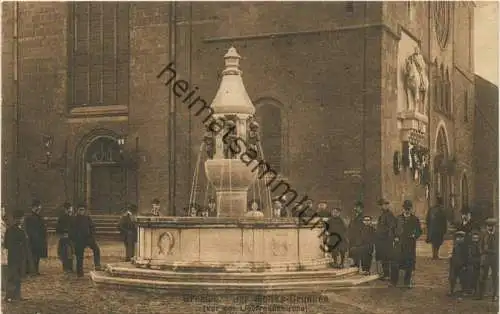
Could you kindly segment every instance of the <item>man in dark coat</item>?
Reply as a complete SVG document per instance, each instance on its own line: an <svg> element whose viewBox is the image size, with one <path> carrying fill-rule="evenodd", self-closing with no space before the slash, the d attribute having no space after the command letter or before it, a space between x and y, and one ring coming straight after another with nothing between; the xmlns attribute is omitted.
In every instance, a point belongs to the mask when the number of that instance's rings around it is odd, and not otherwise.
<svg viewBox="0 0 500 314"><path fill-rule="evenodd" d="M347 238L347 227L344 221L340 216L341 208L333 208L331 216L326 223L327 229L327 245L329 252L330 252L334 262L334 267L343 268L345 259L346 252L348 247ZM338 258L340 255L340 264Z"/></svg>
<svg viewBox="0 0 500 314"><path fill-rule="evenodd" d="M481 238L480 234L476 230L471 237L471 241L468 246L468 254L467 277L467 293L472 294L479 295L479 283L481 263L481 251L480 242Z"/></svg>
<svg viewBox="0 0 500 314"><path fill-rule="evenodd" d="M498 270L499 256L498 251L499 243L496 219L490 218L486 220L486 231L482 235L480 244L481 248L481 274L479 288L479 293L476 299L482 299L484 295L487 280L490 270L492 275L493 297L494 302L498 301Z"/></svg>
<svg viewBox="0 0 500 314"><path fill-rule="evenodd" d="M11 302L15 300L23 300L21 297L21 281L24 274L27 255L27 239L25 231L22 229L24 213L18 210L14 214L14 223L9 226L5 234L5 238L3 239L5 247L7 250L7 269L8 267L6 294L5 298L6 302Z"/></svg>
<svg viewBox="0 0 500 314"><path fill-rule="evenodd" d="M382 270L381 279L386 280L390 278L390 269L391 264L394 238L394 234L397 220L389 207L390 202L383 198L378 201L378 205L381 206L381 213L378 218L376 232L376 260L380 263Z"/></svg>
<svg viewBox="0 0 500 314"><path fill-rule="evenodd" d="M467 290L467 280L466 276L467 272L468 256L468 246L465 240L465 232L461 231L456 231L454 238L453 249L449 264L449 287L450 291L448 295L452 297L455 293L455 289L457 278L460 282L460 284L463 291Z"/></svg>
<svg viewBox="0 0 500 314"><path fill-rule="evenodd" d="M137 240L137 227L135 223L135 209L136 209L135 205L129 205L129 206L124 213L120 219L118 227L125 247L126 254L125 260L130 262L134 255L134 251Z"/></svg>
<svg viewBox="0 0 500 314"><path fill-rule="evenodd" d="M372 225L372 221L370 216L363 216L363 226L361 229L360 236L355 238L356 242L350 243L351 251L355 253L352 255L358 257L360 260L355 262L361 266L362 273L369 276L372 262L374 247L375 234L375 230Z"/></svg>
<svg viewBox="0 0 500 314"><path fill-rule="evenodd" d="M77 274L78 277L82 277L84 273L83 268L84 251L87 246L93 251L94 263L95 270L100 270L101 267L100 262L100 249L95 238L95 226L90 216L86 212L86 208L84 204L80 204L77 209L77 214L74 218L74 224L70 236L75 245L75 249Z"/></svg>
<svg viewBox="0 0 500 314"><path fill-rule="evenodd" d="M25 219L25 229L28 236L29 244L32 257L34 265L34 274L39 276L39 263L41 258L47 258L48 253L47 230L46 224L43 217L41 215L42 206L39 200L34 200L32 204L32 210L31 215L28 215Z"/></svg>
<svg viewBox="0 0 500 314"><path fill-rule="evenodd" d="M361 201L356 201L354 208L354 216L351 220L349 224L348 231L348 243L357 243L361 242L361 231L364 227L363 220L363 215L364 205ZM360 266L359 262L361 258L356 250L352 250L350 245L349 254L353 261L353 267L358 267Z"/></svg>
<svg viewBox="0 0 500 314"><path fill-rule="evenodd" d="M404 286L407 288L411 288L411 284L412 274L415 268L416 260L416 241L421 236L422 232L420 221L412 212L412 202L409 200L405 200L403 204L403 213L397 217L397 223L395 231L395 238L394 236L396 259L397 263L394 263L391 271L391 282L393 286L397 286L399 279L399 271L400 269L404 271Z"/></svg>
<svg viewBox="0 0 500 314"><path fill-rule="evenodd" d="M69 237L70 232L73 222L73 209L72 205L68 201L63 205L64 211L58 218L56 226L56 233L59 237L58 250L58 255L62 263L63 271L68 273L73 272L73 257L74 253L73 250L73 246Z"/></svg>
<svg viewBox="0 0 500 314"><path fill-rule="evenodd" d="M444 239L447 229L447 223L446 214L443 205L442 198L438 196L436 199L436 205L428 210L426 219L427 231L427 237L426 242L432 244L432 258L436 260L439 259L439 251L440 247L443 243Z"/></svg>

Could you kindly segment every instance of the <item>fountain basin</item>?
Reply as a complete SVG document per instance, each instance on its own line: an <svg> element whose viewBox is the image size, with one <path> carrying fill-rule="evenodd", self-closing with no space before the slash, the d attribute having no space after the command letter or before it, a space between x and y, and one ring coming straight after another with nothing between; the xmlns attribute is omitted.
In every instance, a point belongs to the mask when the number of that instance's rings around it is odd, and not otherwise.
<svg viewBox="0 0 500 314"><path fill-rule="evenodd" d="M92 280L99 287L115 287L161 291L176 294L190 293L271 294L322 291L352 287L377 279L378 275L368 276L359 275L357 268L333 269L329 267L330 260L320 248L321 228L311 228L315 221L305 225L294 218L285 218L277 219L217 217L137 217L139 235L136 254L133 263L119 263L107 265L105 271L95 271L91 273Z"/></svg>
<svg viewBox="0 0 500 314"><path fill-rule="evenodd" d="M221 217L206 218L196 217L138 217L138 239L137 255L134 262L136 266L160 269L191 271L255 272L270 271L292 271L325 268L328 263L320 247L320 228L313 228L309 225L305 225L294 218L284 219L265 219Z"/></svg>

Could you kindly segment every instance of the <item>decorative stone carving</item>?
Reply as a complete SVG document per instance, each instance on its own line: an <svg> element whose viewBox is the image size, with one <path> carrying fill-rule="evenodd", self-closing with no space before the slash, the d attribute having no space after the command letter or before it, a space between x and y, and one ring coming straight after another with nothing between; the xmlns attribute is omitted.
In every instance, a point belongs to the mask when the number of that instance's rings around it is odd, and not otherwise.
<svg viewBox="0 0 500 314"><path fill-rule="evenodd" d="M273 238L271 243L272 247L272 252L274 256L281 256L285 255L288 251L288 243L285 241L281 241L274 239Z"/></svg>
<svg viewBox="0 0 500 314"><path fill-rule="evenodd" d="M248 146L247 153L252 157L250 158L256 159L258 155L259 150L258 149L258 145L260 141L259 134L259 125L255 120L253 117L249 120L249 127L247 144Z"/></svg>
<svg viewBox="0 0 500 314"><path fill-rule="evenodd" d="M451 10L450 6L454 5L445 1L437 1L433 2L433 6L434 24L436 36L439 45L442 49L446 48L448 42L450 30L451 14Z"/></svg>
<svg viewBox="0 0 500 314"><path fill-rule="evenodd" d="M213 159L213 158L215 154L215 138L213 133L210 129L210 127L211 126L207 125L203 140L205 144L205 148L207 155L209 159Z"/></svg>
<svg viewBox="0 0 500 314"><path fill-rule="evenodd" d="M167 255L172 254L172 250L175 244L175 239L171 233L169 232L164 232L159 236L157 244L158 252L159 255Z"/></svg>
<svg viewBox="0 0 500 314"><path fill-rule="evenodd" d="M416 111L425 115L427 110L426 107L428 95L429 82L427 74L427 67L424 59L418 47L416 47L415 52L406 59L404 69L404 79L407 102L407 111Z"/></svg>
<svg viewBox="0 0 500 314"><path fill-rule="evenodd" d="M225 124L224 135L223 139L224 145L224 158L227 159L234 159L236 154L232 152L236 152L237 148L236 147L237 143L236 142L237 137L236 126L235 122L232 120L228 119Z"/></svg>

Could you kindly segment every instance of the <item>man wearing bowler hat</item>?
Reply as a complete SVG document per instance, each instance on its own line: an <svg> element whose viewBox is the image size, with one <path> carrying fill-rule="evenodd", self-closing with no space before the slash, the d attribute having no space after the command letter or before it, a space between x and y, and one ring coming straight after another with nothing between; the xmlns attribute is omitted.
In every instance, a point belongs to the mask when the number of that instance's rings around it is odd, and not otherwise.
<svg viewBox="0 0 500 314"><path fill-rule="evenodd" d="M364 204L360 201L356 201L354 208L354 216L351 220L349 224L348 231L348 243L354 244L355 243L361 243L362 241L361 235L363 230L365 226L363 222L363 218ZM353 267L360 267L359 262L361 258L358 254L358 252L350 246L349 249L349 256L353 261Z"/></svg>
<svg viewBox="0 0 500 314"><path fill-rule="evenodd" d="M397 286L399 279L399 270L404 270L404 287L411 288L411 284L412 274L415 269L416 257L416 241L421 236L422 232L420 221L412 212L412 202L409 200L405 200L403 204L403 213L397 217L397 221L394 240L394 248L396 256L396 263L394 263L391 272L391 282L393 286Z"/></svg>
<svg viewBox="0 0 500 314"><path fill-rule="evenodd" d="M384 198L382 198L377 202L381 209L381 213L378 218L376 232L376 260L380 263L382 270L381 280L388 280L390 276L390 266L392 258L393 245L395 228L397 221L390 209L390 202Z"/></svg>

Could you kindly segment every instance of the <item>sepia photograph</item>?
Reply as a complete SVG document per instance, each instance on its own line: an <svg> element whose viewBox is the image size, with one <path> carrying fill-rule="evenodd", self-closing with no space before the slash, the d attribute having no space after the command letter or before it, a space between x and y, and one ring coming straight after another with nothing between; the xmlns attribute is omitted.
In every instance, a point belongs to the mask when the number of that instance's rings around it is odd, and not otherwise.
<svg viewBox="0 0 500 314"><path fill-rule="evenodd" d="M278 313L343 314L498 313L499 220L499 108L499 2L495 1L2 1L1 6L1 238L1 314L34 314L215 313L222 314Z"/></svg>

